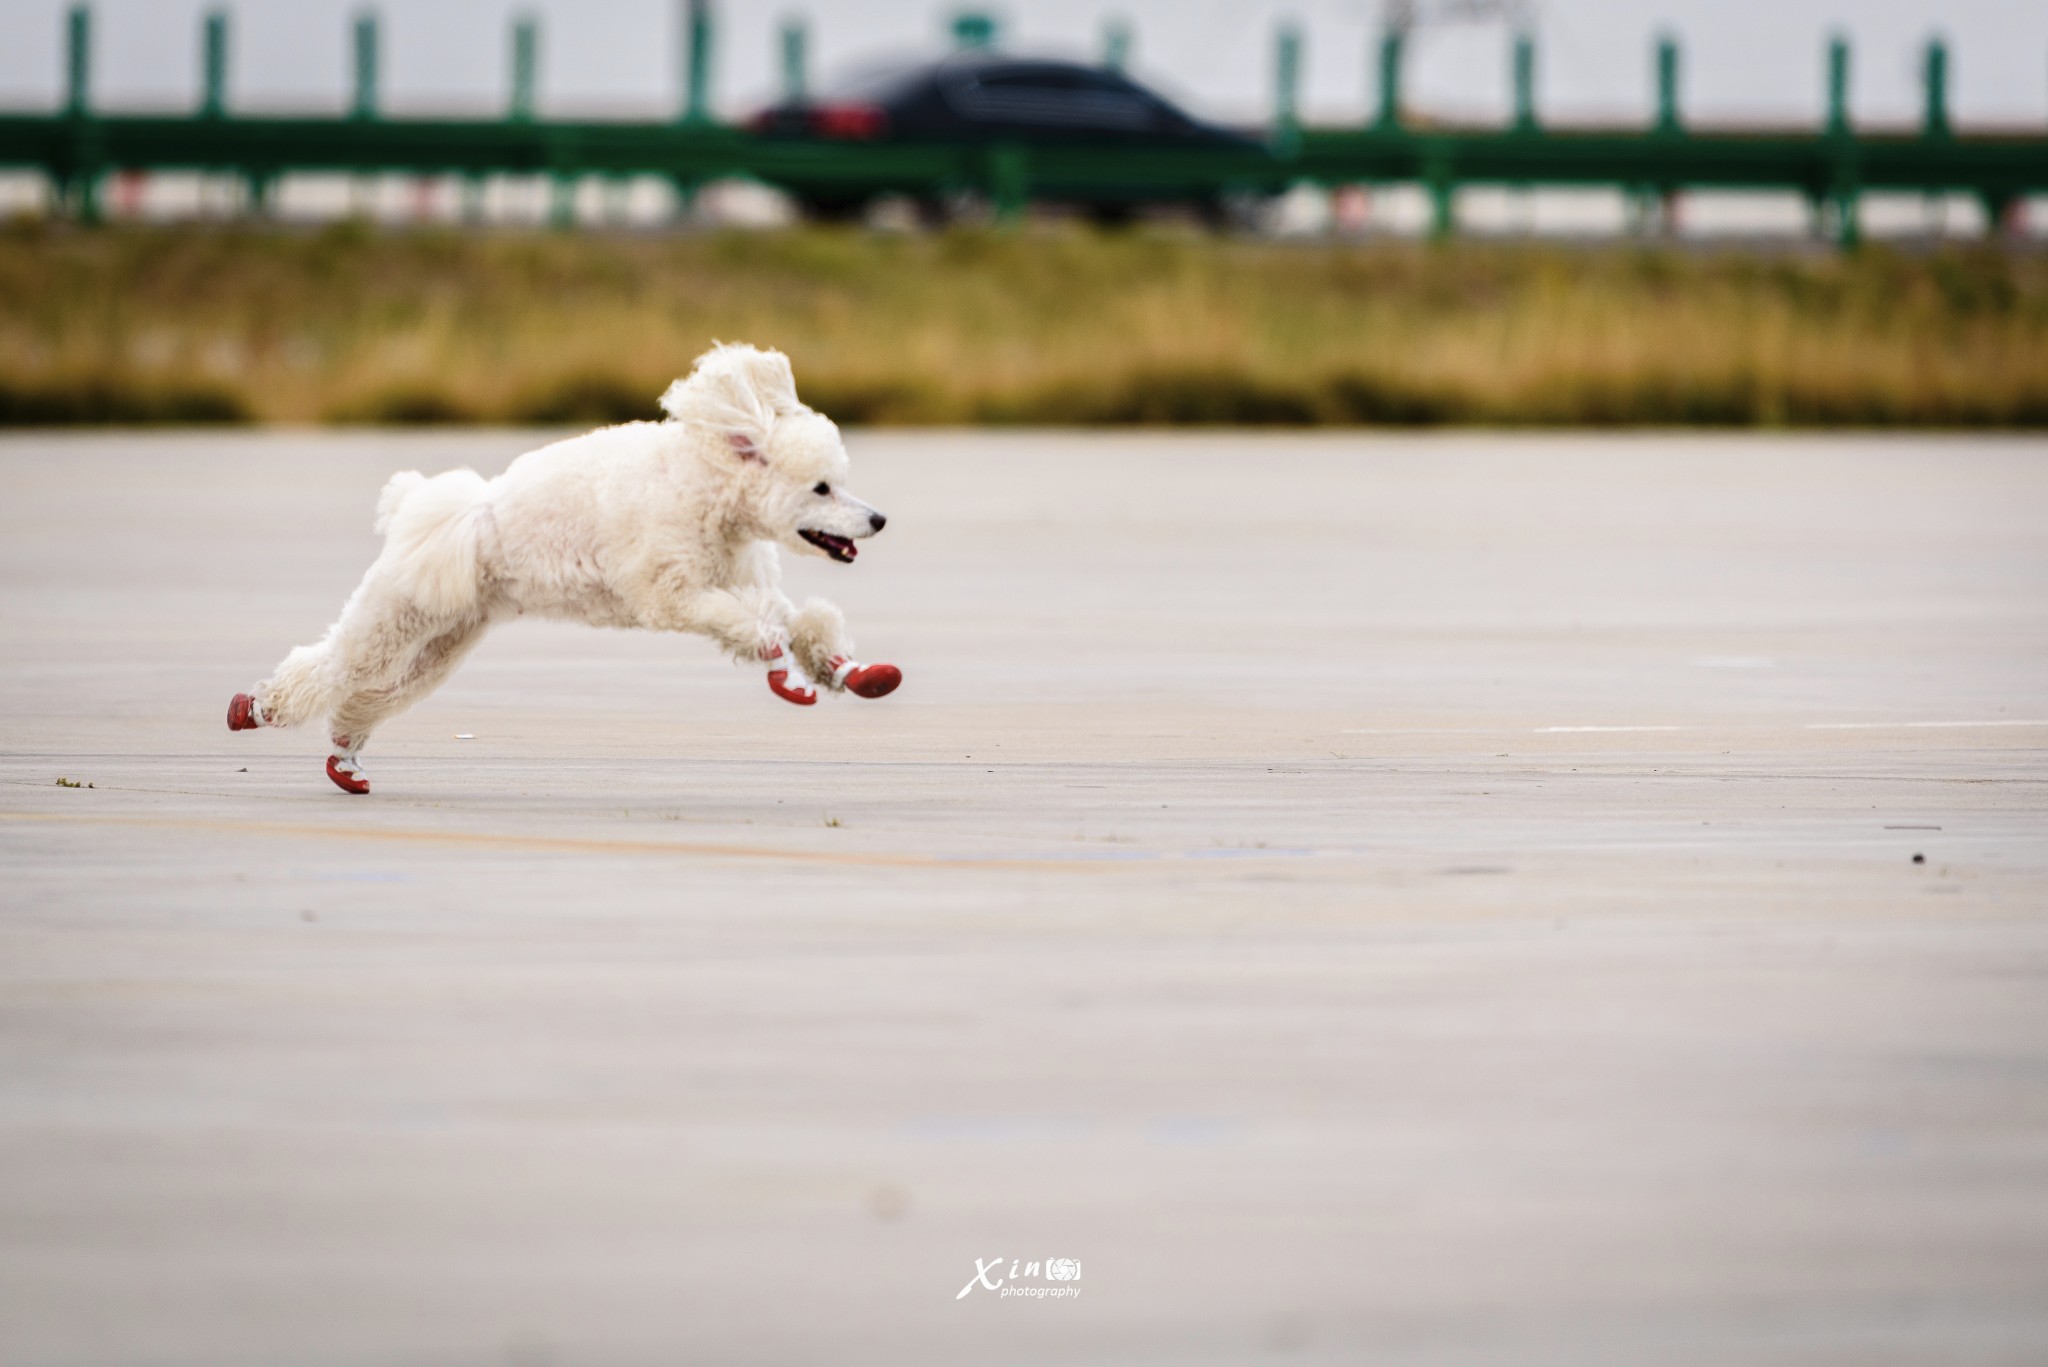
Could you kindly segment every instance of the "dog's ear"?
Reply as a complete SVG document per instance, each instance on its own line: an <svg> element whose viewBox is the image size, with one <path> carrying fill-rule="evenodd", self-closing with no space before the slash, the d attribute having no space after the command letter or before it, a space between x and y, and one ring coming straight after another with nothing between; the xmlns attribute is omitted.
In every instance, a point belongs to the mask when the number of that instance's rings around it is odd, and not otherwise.
<svg viewBox="0 0 2048 1367"><path fill-rule="evenodd" d="M716 359L715 368L728 371L732 382L748 392L751 402L770 413L789 412L801 407L796 391L791 364L787 356L778 350L756 348L750 345L736 344L717 347L698 362L700 367Z"/></svg>
<svg viewBox="0 0 2048 1367"><path fill-rule="evenodd" d="M717 430L742 459L764 462L769 433L779 415L801 410L788 357L777 351L764 351L745 344L720 344L697 359L690 376L671 385L660 401L665 411L678 420L699 423Z"/></svg>

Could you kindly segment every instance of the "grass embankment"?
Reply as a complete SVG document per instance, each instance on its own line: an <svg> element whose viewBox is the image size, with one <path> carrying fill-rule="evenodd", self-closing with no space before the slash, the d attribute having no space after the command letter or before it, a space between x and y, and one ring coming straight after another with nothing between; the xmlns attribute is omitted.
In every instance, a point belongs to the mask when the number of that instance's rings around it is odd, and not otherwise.
<svg viewBox="0 0 2048 1367"><path fill-rule="evenodd" d="M653 398L713 337L779 346L792 354L805 397L846 422L984 422L2048 425L2048 258L1987 249L1823 255L1545 247L1293 244L1064 230L901 237L832 230L675 237L181 227L86 231L28 223L0 232L0 423L191 421L582 422L654 415Z"/></svg>

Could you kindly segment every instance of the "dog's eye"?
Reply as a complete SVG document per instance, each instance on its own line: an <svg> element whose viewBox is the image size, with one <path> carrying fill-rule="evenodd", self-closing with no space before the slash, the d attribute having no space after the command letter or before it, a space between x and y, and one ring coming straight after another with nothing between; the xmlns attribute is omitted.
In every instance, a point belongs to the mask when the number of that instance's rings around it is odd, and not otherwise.
<svg viewBox="0 0 2048 1367"><path fill-rule="evenodd" d="M814 486L813 492L818 495L823 496L827 496L832 492L829 484L825 482L820 482Z"/></svg>

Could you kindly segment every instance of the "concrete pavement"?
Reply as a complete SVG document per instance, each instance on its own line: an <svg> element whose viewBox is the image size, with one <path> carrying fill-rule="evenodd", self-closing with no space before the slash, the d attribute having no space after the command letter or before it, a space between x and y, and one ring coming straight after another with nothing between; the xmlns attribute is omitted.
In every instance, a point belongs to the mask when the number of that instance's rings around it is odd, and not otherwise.
<svg viewBox="0 0 2048 1367"><path fill-rule="evenodd" d="M394 468L499 467L538 438L498 432L5 437L0 453L0 1339L27 1363L1804 1363L2039 1362L2048 1346L2048 444L2037 439L857 433L854 487L892 518L855 567L793 562L794 587L842 602L866 657L905 666L898 696L791 709L698 641L521 622L498 632L444 691L378 734L367 800L328 785L317 734L227 733L225 701L329 620L371 555L374 492Z"/></svg>

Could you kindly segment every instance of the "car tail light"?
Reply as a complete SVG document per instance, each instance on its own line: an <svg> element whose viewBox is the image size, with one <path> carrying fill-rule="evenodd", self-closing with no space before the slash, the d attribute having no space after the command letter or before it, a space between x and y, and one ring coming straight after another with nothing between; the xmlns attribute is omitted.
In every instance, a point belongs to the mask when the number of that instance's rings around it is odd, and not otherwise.
<svg viewBox="0 0 2048 1367"><path fill-rule="evenodd" d="M811 128L819 137L858 140L880 137L887 129L886 111L872 105L826 105L811 110L810 120Z"/></svg>

